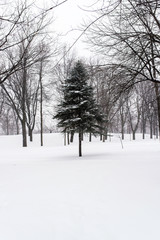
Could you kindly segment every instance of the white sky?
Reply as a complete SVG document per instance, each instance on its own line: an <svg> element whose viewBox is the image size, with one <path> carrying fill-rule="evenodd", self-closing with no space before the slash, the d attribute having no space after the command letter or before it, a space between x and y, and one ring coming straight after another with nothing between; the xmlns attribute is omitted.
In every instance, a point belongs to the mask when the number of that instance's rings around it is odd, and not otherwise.
<svg viewBox="0 0 160 240"><path fill-rule="evenodd" d="M71 45L77 38L81 33L78 29L80 28L81 23L88 19L88 18L91 14L87 12L80 9L80 7L85 9L92 4L96 2L96 0L68 0L67 2L58 7L54 10L56 20L54 23L54 29L58 32L63 34L62 39L62 41L67 42ZM76 51L78 55L86 57L91 54L90 53L89 49L87 49L87 45L86 44L82 42L82 37L75 46ZM75 29L72 32L71 29Z"/></svg>

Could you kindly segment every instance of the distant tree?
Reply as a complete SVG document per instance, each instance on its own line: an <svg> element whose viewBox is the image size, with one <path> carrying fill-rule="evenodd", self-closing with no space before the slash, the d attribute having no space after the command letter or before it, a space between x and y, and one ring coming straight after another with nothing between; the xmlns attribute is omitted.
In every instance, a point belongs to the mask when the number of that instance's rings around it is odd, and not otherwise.
<svg viewBox="0 0 160 240"><path fill-rule="evenodd" d="M88 26L89 45L90 43L98 53L105 55L105 61L116 66L117 66L117 71L124 72L124 78L119 82L119 86L124 91L131 89L132 90L133 85L137 84L140 82L152 82L154 85L153 91L155 92L157 105L157 114L159 125L159 133L160 131L160 80L159 82L160 75L159 66L160 44L159 30L160 30L160 0L128 0L122 1L118 0L108 1L98 0L101 7L96 10L95 18Z"/></svg>
<svg viewBox="0 0 160 240"><path fill-rule="evenodd" d="M51 19L50 12L53 17L52 11L69 0L59 1L60 0L54 1L47 1L47 7L43 7L43 4L39 3L35 1L23 0L11 1L1 0L0 3L0 85L6 81L13 74L18 71L22 69L22 63L29 45L24 44L27 39L29 43L33 38L35 38L41 29L41 35L43 30L44 32L44 27L48 25ZM16 56L17 47L20 47L23 43L24 47L20 58ZM8 56L8 51L14 53L14 57L11 65ZM22 36L21 33L26 26L28 26L29 30L25 32ZM21 34L21 39L16 37Z"/></svg>
<svg viewBox="0 0 160 240"><path fill-rule="evenodd" d="M132 130L133 140L137 139L136 138L136 132L138 129L141 117L142 111L142 99L140 97L138 89L139 91L139 89L135 87L135 88L133 92L132 96L128 102L127 101L128 109L128 118L130 126L131 132Z"/></svg>
<svg viewBox="0 0 160 240"><path fill-rule="evenodd" d="M88 83L88 77L87 72L82 62L78 60L72 70L71 69L70 78L66 80L62 87L63 89L64 97L58 106L56 115L53 117L58 120L58 127L62 128L62 132L77 132L79 135L79 157L83 156L82 155L82 143L83 133L91 133L96 134L99 130L99 125L102 121L102 116L99 111L95 100L93 96L93 89Z"/></svg>
<svg viewBox="0 0 160 240"><path fill-rule="evenodd" d="M49 100L50 98L49 94L47 94L47 89L46 91L47 86L49 89L50 85L47 80L47 84L45 83L44 82L44 76L48 74L49 70L48 70L49 60L50 58L56 50L52 51L52 53L51 54L49 43L48 46L45 42L41 42L39 46L39 52L40 58L37 65L39 84L40 91L39 95L40 109L40 143L42 147L43 145L43 105L45 100Z"/></svg>

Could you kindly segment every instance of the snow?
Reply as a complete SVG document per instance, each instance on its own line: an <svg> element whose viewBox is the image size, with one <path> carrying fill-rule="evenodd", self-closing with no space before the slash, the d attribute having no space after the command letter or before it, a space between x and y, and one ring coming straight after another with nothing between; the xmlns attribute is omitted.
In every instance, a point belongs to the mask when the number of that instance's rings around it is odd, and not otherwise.
<svg viewBox="0 0 160 240"><path fill-rule="evenodd" d="M76 143L67 146L63 146L63 135L59 134L46 134L44 139L45 147L39 147L39 135L34 136L35 142L29 144L28 148L21 148L21 136L0 136L0 143L1 148L0 155L0 240L7 240L73 240L144 240L160 240L160 229L159 227L160 217L160 140L152 139L140 140L141 136L135 141L130 141L129 138L124 141L124 149L122 149L119 139L115 137L104 143L100 142L98 138L89 143L87 137L83 144L83 158L78 158L78 147Z"/></svg>
<svg viewBox="0 0 160 240"><path fill-rule="evenodd" d="M70 93L79 94L83 93L81 92L83 91L74 90L70 90ZM76 86L74 85L73 85L74 87Z"/></svg>

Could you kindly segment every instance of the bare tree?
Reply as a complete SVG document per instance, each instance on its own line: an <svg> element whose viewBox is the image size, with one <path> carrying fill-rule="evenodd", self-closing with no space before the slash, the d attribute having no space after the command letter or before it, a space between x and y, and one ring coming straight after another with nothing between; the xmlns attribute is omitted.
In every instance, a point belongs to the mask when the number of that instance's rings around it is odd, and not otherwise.
<svg viewBox="0 0 160 240"><path fill-rule="evenodd" d="M129 96L125 94L123 95L121 95L117 102L119 111L120 121L120 131L122 136L122 140L124 140L125 129L126 121L127 123L128 111L128 104Z"/></svg>
<svg viewBox="0 0 160 240"><path fill-rule="evenodd" d="M159 16L160 9L160 5L158 0L151 1L147 0L138 1L136 0L126 0L124 1L113 1L113 6L115 6L110 13L108 10L108 4L103 1L98 1L102 3L102 8L97 10L98 18L90 24L89 37L90 44L94 45L95 50L106 56L106 61L109 61L121 71L125 72L126 77L119 84L124 91L129 89L135 84L139 82L146 81L154 82L155 86L155 94L156 94L159 124L159 132L160 130L160 96L159 92L160 74L159 70L160 40L159 34L160 26L160 20Z"/></svg>
<svg viewBox="0 0 160 240"><path fill-rule="evenodd" d="M30 23L30 18L28 18L28 24L26 25L23 24L19 26L19 31L15 37L15 38L19 39L20 44L16 46L15 50L11 52L8 49L8 56L10 65L14 67L14 59L16 58L19 62L19 71L15 71L1 86L5 92L8 99L12 104L13 107L17 114L22 126L23 146L26 147L27 145L27 133L26 124L29 130L30 140L32 140L32 132L34 128L35 124L35 120L37 109L37 99L39 87L39 81L36 76L33 70L36 63L40 61L41 57L41 49L38 48L38 41L43 41L43 31L46 26L45 18L40 19L37 24L37 18L35 22L31 21Z"/></svg>
<svg viewBox="0 0 160 240"><path fill-rule="evenodd" d="M36 65L38 77L39 85L39 93L40 111L40 138L41 146L43 146L43 108L44 100L46 101L50 100L52 94L51 94L50 88L52 84L51 85L50 81L45 83L44 80L44 76L48 75L49 72L50 74L50 76L52 71L49 71L48 64L51 57L57 53L57 49L56 48L52 48L55 49L51 52L49 45L44 42L39 43L40 57L39 61ZM47 95L47 91L48 87L50 93L48 94Z"/></svg>
<svg viewBox="0 0 160 240"><path fill-rule="evenodd" d="M12 65L8 59L7 53L6 51L10 50L9 52L16 52L16 48L24 42L30 38L35 38L35 36L40 30L44 29L44 25L47 25L50 20L48 14L55 8L68 1L67 0L57 1L55 3L51 0L49 8L37 8L35 2L31 2L27 0L21 0L19 1L2 1L0 5L1 8L0 13L0 58L1 56L0 65L0 84L4 82L10 76L17 71L22 67L21 63L24 56L27 46L22 50L24 50L20 58L13 57ZM17 38L17 33L22 30L22 26L26 28L28 25L32 26L31 31L25 34L21 38Z"/></svg>

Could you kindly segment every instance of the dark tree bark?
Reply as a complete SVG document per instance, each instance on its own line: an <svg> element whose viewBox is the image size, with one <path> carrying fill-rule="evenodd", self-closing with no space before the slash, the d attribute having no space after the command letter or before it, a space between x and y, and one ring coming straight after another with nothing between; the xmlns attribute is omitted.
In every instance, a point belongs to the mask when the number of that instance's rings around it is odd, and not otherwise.
<svg viewBox="0 0 160 240"><path fill-rule="evenodd" d="M27 80L26 77L27 79L26 64L26 59L24 56L23 65L23 71L22 86L22 129L23 143L23 147L27 147L27 139L26 124L27 120L26 122L26 83L27 85L26 80Z"/></svg>
<svg viewBox="0 0 160 240"><path fill-rule="evenodd" d="M33 140L33 132L31 128L28 128L29 138L31 143Z"/></svg>
<svg viewBox="0 0 160 240"><path fill-rule="evenodd" d="M71 143L73 143L74 135L74 131L71 131L70 140Z"/></svg>
<svg viewBox="0 0 160 240"><path fill-rule="evenodd" d="M80 128L79 133L79 157L83 156L82 155L82 133Z"/></svg>
<svg viewBox="0 0 160 240"><path fill-rule="evenodd" d="M132 131L133 140L137 139L136 138L135 136L136 132L137 131Z"/></svg>
<svg viewBox="0 0 160 240"><path fill-rule="evenodd" d="M42 77L42 71L43 63L41 59L40 64L39 78L40 86L40 138L41 146L43 146L43 92Z"/></svg>
<svg viewBox="0 0 160 240"><path fill-rule="evenodd" d="M92 140L92 133L89 133L89 142L93 141Z"/></svg>
<svg viewBox="0 0 160 240"><path fill-rule="evenodd" d="M155 84L155 90L156 94L157 106L158 120L158 124L159 134L160 137L160 99L159 90L159 86L156 82Z"/></svg>
<svg viewBox="0 0 160 240"><path fill-rule="evenodd" d="M70 144L69 133L68 131L67 133L67 138L68 146Z"/></svg>

